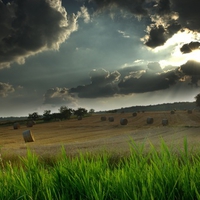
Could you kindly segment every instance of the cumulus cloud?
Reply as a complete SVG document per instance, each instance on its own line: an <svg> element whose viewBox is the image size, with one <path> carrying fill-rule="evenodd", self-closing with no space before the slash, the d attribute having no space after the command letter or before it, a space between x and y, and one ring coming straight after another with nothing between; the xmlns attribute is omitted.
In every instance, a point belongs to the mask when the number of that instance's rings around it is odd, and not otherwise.
<svg viewBox="0 0 200 200"><path fill-rule="evenodd" d="M56 88L52 88L46 91L46 93L44 95L44 104L61 105L65 104L66 106L66 104L71 105L75 105L77 100L70 94L68 89L66 88L62 88L54 87Z"/></svg>
<svg viewBox="0 0 200 200"><path fill-rule="evenodd" d="M149 70L155 73L159 73L163 72L163 71L159 63L157 62L152 62L147 65L147 66Z"/></svg>
<svg viewBox="0 0 200 200"><path fill-rule="evenodd" d="M1 97L5 97L9 95L7 94L14 92L15 90L12 85L8 84L9 83L4 83L0 82L0 95Z"/></svg>
<svg viewBox="0 0 200 200"><path fill-rule="evenodd" d="M181 52L184 53L190 53L195 50L199 49L200 45L200 43L198 42L191 42L188 44L184 44L180 49Z"/></svg>
<svg viewBox="0 0 200 200"><path fill-rule="evenodd" d="M90 72L90 84L76 87L77 88L71 88L70 91L72 93L77 93L80 98L90 98L105 97L109 97L115 95L118 91L117 83L118 83L120 75L120 73L116 71L111 73L107 71L104 69L100 69L96 70L96 69Z"/></svg>
<svg viewBox="0 0 200 200"><path fill-rule="evenodd" d="M83 5L80 9L80 11L78 11L77 15L79 18L83 18L85 23L89 23L90 21L90 14L88 13L88 9L84 6Z"/></svg>
<svg viewBox="0 0 200 200"><path fill-rule="evenodd" d="M10 66L11 63L16 62L21 64L25 62L25 58L31 55L47 50L57 50L61 44L69 37L72 32L77 30L77 16L75 15L68 16L66 10L61 4L61 0L28 0L24 1L18 0L14 0L9 3L4 3L0 1L0 57L0 68L6 67Z"/></svg>

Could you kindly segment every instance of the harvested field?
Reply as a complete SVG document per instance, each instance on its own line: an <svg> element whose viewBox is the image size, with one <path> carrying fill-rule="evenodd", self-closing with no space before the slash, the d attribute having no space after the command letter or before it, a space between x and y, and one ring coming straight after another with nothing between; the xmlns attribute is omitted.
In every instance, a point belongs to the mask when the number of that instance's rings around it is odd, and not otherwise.
<svg viewBox="0 0 200 200"><path fill-rule="evenodd" d="M32 127L21 126L19 129L13 129L13 126L0 126L0 141L1 153L23 155L26 153L27 148L28 148L41 155L45 154L52 155L59 153L62 145L64 145L68 154L75 154L81 151L91 151L95 152L104 150L125 153L129 151L130 147L130 140L133 140L138 143L142 143L146 141L146 144L148 148L149 142L158 147L162 138L168 145L183 146L183 142L185 137L187 138L189 147L198 148L200 141L200 112L193 112L191 115L184 111L177 111L172 115L168 112L150 112L140 113L133 117L131 113L112 114L115 120L111 123L108 121L101 121L101 115L94 115L90 117L83 118L82 120L73 119L61 121L39 124L37 124ZM36 142L29 143L25 143L21 133L26 130L31 130ZM125 126L120 125L120 119L125 117L129 123ZM154 124L147 124L145 120L149 117L154 117ZM166 126L162 126L162 119L168 119L169 124ZM103 116L109 117L110 113Z"/></svg>

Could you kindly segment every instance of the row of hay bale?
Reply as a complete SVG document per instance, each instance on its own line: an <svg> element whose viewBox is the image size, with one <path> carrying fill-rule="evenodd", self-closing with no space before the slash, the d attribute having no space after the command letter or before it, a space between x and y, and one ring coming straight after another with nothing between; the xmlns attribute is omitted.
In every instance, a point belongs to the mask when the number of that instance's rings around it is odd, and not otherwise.
<svg viewBox="0 0 200 200"><path fill-rule="evenodd" d="M154 120L152 117L148 117L147 120L147 124L153 124ZM162 125L165 126L169 124L168 119L162 119Z"/></svg>
<svg viewBox="0 0 200 200"><path fill-rule="evenodd" d="M28 121L26 124L27 127L31 127L36 124L35 121ZM19 129L21 127L20 123L17 122L13 124L13 129Z"/></svg>
<svg viewBox="0 0 200 200"><path fill-rule="evenodd" d="M189 114L192 114L192 110L187 110L188 115ZM175 111L177 110L173 110L169 113L174 114L175 114Z"/></svg>
<svg viewBox="0 0 200 200"><path fill-rule="evenodd" d="M150 117L148 117L146 121L148 125L149 124L153 124L154 120L154 118ZM169 124L168 119L162 119L162 125L165 126Z"/></svg>
<svg viewBox="0 0 200 200"><path fill-rule="evenodd" d="M123 125L127 125L128 124L128 120L124 118L123 117L120 121L120 124ZM114 122L114 117L110 116L111 117L108 117L108 121L110 122ZM107 119L105 116L102 116L101 119L101 121L106 121Z"/></svg>
<svg viewBox="0 0 200 200"><path fill-rule="evenodd" d="M120 124L123 125L127 125L128 124L128 120L126 118L122 118L121 120L120 118ZM153 124L154 120L152 117L148 117L146 121L148 125L149 124ZM168 119L162 119L162 125L165 126L169 124ZM114 120L114 117L108 117L108 121L111 122L115 121ZM104 115L102 118L101 116L101 121L106 121L107 119Z"/></svg>
<svg viewBox="0 0 200 200"><path fill-rule="evenodd" d="M108 121L110 122L114 122L114 117L108 117ZM104 115L102 118L101 116L101 121L106 121L107 119Z"/></svg>

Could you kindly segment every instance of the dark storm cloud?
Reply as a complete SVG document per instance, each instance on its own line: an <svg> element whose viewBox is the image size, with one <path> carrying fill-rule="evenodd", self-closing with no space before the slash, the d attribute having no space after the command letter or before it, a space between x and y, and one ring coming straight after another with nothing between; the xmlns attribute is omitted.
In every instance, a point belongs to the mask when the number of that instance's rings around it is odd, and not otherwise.
<svg viewBox="0 0 200 200"><path fill-rule="evenodd" d="M172 9L170 0L156 0L152 1L146 0L127 0L123 1L119 0L107 0L103 1L99 0L93 0L97 5L99 10L107 9L117 7L120 9L124 9L136 16L144 17L148 20L146 20L147 26L147 31L146 29L147 35L141 40L149 47L154 48L162 45L171 37L178 31L181 30L182 27L180 23L177 19L178 17L178 13L174 12Z"/></svg>
<svg viewBox="0 0 200 200"><path fill-rule="evenodd" d="M200 31L200 14L199 10L200 6L200 0L194 0L191 1L187 0L124 0L126 1L118 0L88 0L94 2L95 2L97 6L97 10L106 10L104 9L112 10L112 8L118 8L121 10L123 9L131 13L135 16L146 17L146 22L145 20L147 26L146 31L147 34L141 39L147 47L153 48L164 45L166 41L179 31L183 31L187 29L198 32Z"/></svg>
<svg viewBox="0 0 200 200"><path fill-rule="evenodd" d="M60 44L66 40L73 31L77 30L77 26L76 22L77 18L75 15L69 16L68 17L65 8L61 6L61 1L57 0L15 0L10 3L5 4L0 0L0 64L0 68L7 67L13 62L24 63L24 59L29 56L47 50L54 49L58 49Z"/></svg>
<svg viewBox="0 0 200 200"><path fill-rule="evenodd" d="M146 1L144 0L111 0L103 0L105 1L99 0L92 0L92 2L95 2L97 4L98 8L98 10L111 9L115 7L126 10L137 16L140 16L147 15L148 12L146 6Z"/></svg>
<svg viewBox="0 0 200 200"><path fill-rule="evenodd" d="M70 94L67 88L61 88L55 87L57 88L52 88L46 91L46 93L44 95L44 104L60 105L67 104L74 105L76 102L75 98Z"/></svg>
<svg viewBox="0 0 200 200"><path fill-rule="evenodd" d="M103 69L99 70L93 70L90 74L91 84L79 86L75 88L71 88L68 92L76 94L81 98L92 98L111 97L117 95L124 95L134 93L143 93L152 91L163 90L168 88L172 85L176 84L176 83L180 78L182 73L178 74L176 69L173 68L171 71L164 72L160 67L159 63L153 62L155 63L149 63L145 70L141 67L142 68L136 67L137 68L132 67L121 69L120 72L125 75L123 76L118 72L113 72L111 73Z"/></svg>
<svg viewBox="0 0 200 200"><path fill-rule="evenodd" d="M148 70L142 74L139 78L132 77L130 76L121 80L121 81L118 85L120 89L121 94L141 93L154 91L167 89L168 88L172 85L175 84L178 79L178 76L174 73L176 72L172 71L165 73L157 74L153 73L149 73Z"/></svg>
<svg viewBox="0 0 200 200"><path fill-rule="evenodd" d="M184 53L189 53L193 51L194 50L195 50L199 49L200 45L200 43L198 42L191 42L188 44L184 44L180 49L181 52Z"/></svg>
<svg viewBox="0 0 200 200"><path fill-rule="evenodd" d="M147 34L142 40L145 42L143 43L149 47L154 48L156 48L155 47L164 45L166 41L170 38L182 28L182 27L179 21L177 21L178 17L178 13L174 12L171 7L171 1L169 0L159 0L157 4L153 7L149 13L149 16L151 20L151 24L148 25L146 30Z"/></svg>
<svg viewBox="0 0 200 200"><path fill-rule="evenodd" d="M199 31L200 29L200 20L199 22L200 14L199 10L200 6L200 1L198 0L190 0L192 1L186 0L171 0L171 9L176 12L177 12L179 16L178 20L182 26L182 27L187 28L194 31Z"/></svg>
<svg viewBox="0 0 200 200"><path fill-rule="evenodd" d="M187 63L186 63L180 67L180 71L186 76L190 76L191 78L191 84L194 85L198 86L198 82L200 79L200 62L193 61L189 60L191 61L187 61Z"/></svg>
<svg viewBox="0 0 200 200"><path fill-rule="evenodd" d="M15 90L12 85L8 84L9 83L4 83L0 82L0 97L4 97L8 96L8 93L11 93L15 91Z"/></svg>
<svg viewBox="0 0 200 200"><path fill-rule="evenodd" d="M91 71L90 75L90 79L91 83L87 85L79 86L75 88L71 88L70 91L72 93L77 93L79 98L90 98L105 97L109 97L115 95L118 91L117 83L119 79L120 75L119 72L116 71L111 73L103 69L97 69L99 70L95 70Z"/></svg>
<svg viewBox="0 0 200 200"><path fill-rule="evenodd" d="M163 14L161 15L166 14L168 14L170 11L170 0L160 0L159 2L158 0L158 4L154 7L157 7L157 10L158 14Z"/></svg>
<svg viewBox="0 0 200 200"><path fill-rule="evenodd" d="M121 95L122 94L141 93L154 91L167 89L168 88L172 85L173 85L178 81L179 77L176 73L176 70L172 70L167 72L164 72L160 66L160 64L156 62L151 62L153 63L149 63L146 70L142 70L140 74L140 76L136 76L135 73L130 73L130 75L123 78L118 85L120 90Z"/></svg>
<svg viewBox="0 0 200 200"><path fill-rule="evenodd" d="M167 35L165 34L165 30L163 26L161 25L160 25L157 27L155 26L151 28L151 30L149 32L149 36L148 40L145 44L150 47L154 48L158 46L160 46L164 44L167 38Z"/></svg>
<svg viewBox="0 0 200 200"><path fill-rule="evenodd" d="M185 31L183 30L188 29L195 32L199 32L200 30L200 20L199 22L200 14L199 9L200 5L200 1L198 0L189 1L187 0L160 0L157 5L152 10L150 17L151 17L152 23L148 26L147 30L147 34L144 38L144 43L148 46L152 48L163 45L167 40L180 30Z"/></svg>
<svg viewBox="0 0 200 200"><path fill-rule="evenodd" d="M150 29L149 27L148 35L146 35L145 43L144 44L149 47L154 48L158 46L161 46L178 31L181 29L181 26L175 22L173 22L173 23L167 26L166 26L162 24L158 24L160 25L155 24L151 25Z"/></svg>

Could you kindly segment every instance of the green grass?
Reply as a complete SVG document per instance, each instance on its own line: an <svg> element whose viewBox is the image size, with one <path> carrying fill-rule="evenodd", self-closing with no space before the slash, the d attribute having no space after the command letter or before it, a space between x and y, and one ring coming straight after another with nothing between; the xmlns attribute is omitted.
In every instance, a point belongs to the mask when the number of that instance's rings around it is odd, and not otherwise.
<svg viewBox="0 0 200 200"><path fill-rule="evenodd" d="M26 157L19 157L18 163L9 161L0 160L0 200L7 200L69 200L123 200L129 199L131 200L142 199L140 200L159 199L165 200L178 199L200 199L200 152L195 153L188 150L188 143L185 139L183 145L183 150L170 148L162 141L158 152L152 145L148 152L145 149L145 145L138 145L132 141L130 145L130 154L126 156L120 156L120 154L115 154L107 152L97 154L87 153L72 157L67 156L66 151L63 146L61 154L52 160L40 157L28 150Z"/></svg>

